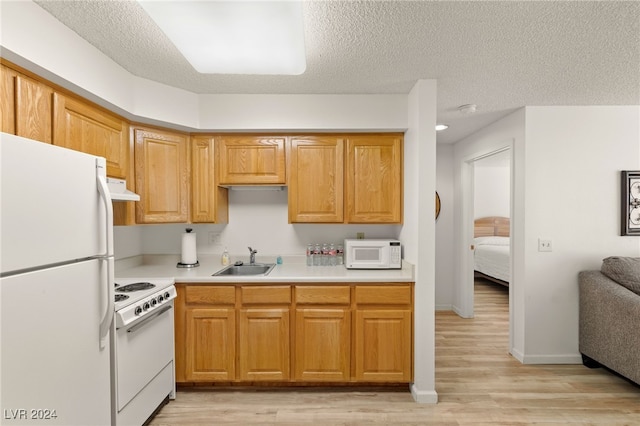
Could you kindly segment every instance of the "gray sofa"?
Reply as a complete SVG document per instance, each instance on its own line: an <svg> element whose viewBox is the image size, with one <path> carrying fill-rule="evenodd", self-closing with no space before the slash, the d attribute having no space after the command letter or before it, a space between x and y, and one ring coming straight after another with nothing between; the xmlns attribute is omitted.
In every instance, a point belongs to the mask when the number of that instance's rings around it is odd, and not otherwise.
<svg viewBox="0 0 640 426"><path fill-rule="evenodd" d="M582 355L584 365L591 368L603 366L640 385L640 258L622 257L610 257L603 260L601 271L583 271L579 273L579 349Z"/></svg>

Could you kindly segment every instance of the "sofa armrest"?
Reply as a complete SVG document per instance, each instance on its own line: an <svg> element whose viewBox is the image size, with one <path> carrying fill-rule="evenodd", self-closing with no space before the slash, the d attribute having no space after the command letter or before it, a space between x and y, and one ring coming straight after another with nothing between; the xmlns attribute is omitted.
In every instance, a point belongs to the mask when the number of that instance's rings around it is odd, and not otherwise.
<svg viewBox="0 0 640 426"><path fill-rule="evenodd" d="M579 348L582 353L635 382L640 384L640 296L615 282L604 275L599 271L584 271L579 273Z"/></svg>

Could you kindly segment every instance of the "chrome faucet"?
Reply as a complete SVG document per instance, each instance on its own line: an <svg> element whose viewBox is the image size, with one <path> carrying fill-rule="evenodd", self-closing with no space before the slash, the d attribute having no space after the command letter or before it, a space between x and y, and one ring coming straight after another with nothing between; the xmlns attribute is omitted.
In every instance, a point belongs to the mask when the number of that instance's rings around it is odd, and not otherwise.
<svg viewBox="0 0 640 426"><path fill-rule="evenodd" d="M248 247L248 248L250 252L250 263L251 265L255 264L255 255L257 252L257 250L254 250L250 247Z"/></svg>

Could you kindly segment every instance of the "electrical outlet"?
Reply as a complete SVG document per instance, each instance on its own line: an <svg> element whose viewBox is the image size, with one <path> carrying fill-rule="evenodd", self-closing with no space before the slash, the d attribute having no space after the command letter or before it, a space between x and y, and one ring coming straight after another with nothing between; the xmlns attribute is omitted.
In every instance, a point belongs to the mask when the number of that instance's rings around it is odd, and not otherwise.
<svg viewBox="0 0 640 426"><path fill-rule="evenodd" d="M551 252L552 250L552 241L551 239L547 239L539 238L538 241L538 251L541 252Z"/></svg>
<svg viewBox="0 0 640 426"><path fill-rule="evenodd" d="M356 234L356 238L359 239L364 239L365 237L365 233L363 232L357 232Z"/></svg>
<svg viewBox="0 0 640 426"><path fill-rule="evenodd" d="M209 234L209 244L212 245L220 245L220 234L213 231L210 231Z"/></svg>

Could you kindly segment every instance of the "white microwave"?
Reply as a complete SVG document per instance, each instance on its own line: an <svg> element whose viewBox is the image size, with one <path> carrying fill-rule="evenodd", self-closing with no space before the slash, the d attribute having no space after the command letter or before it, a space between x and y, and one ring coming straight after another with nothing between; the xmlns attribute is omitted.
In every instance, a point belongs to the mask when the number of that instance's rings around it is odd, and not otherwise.
<svg viewBox="0 0 640 426"><path fill-rule="evenodd" d="M391 239L345 239L344 244L344 261L346 269L401 269L402 265L401 256L401 245L400 241Z"/></svg>

